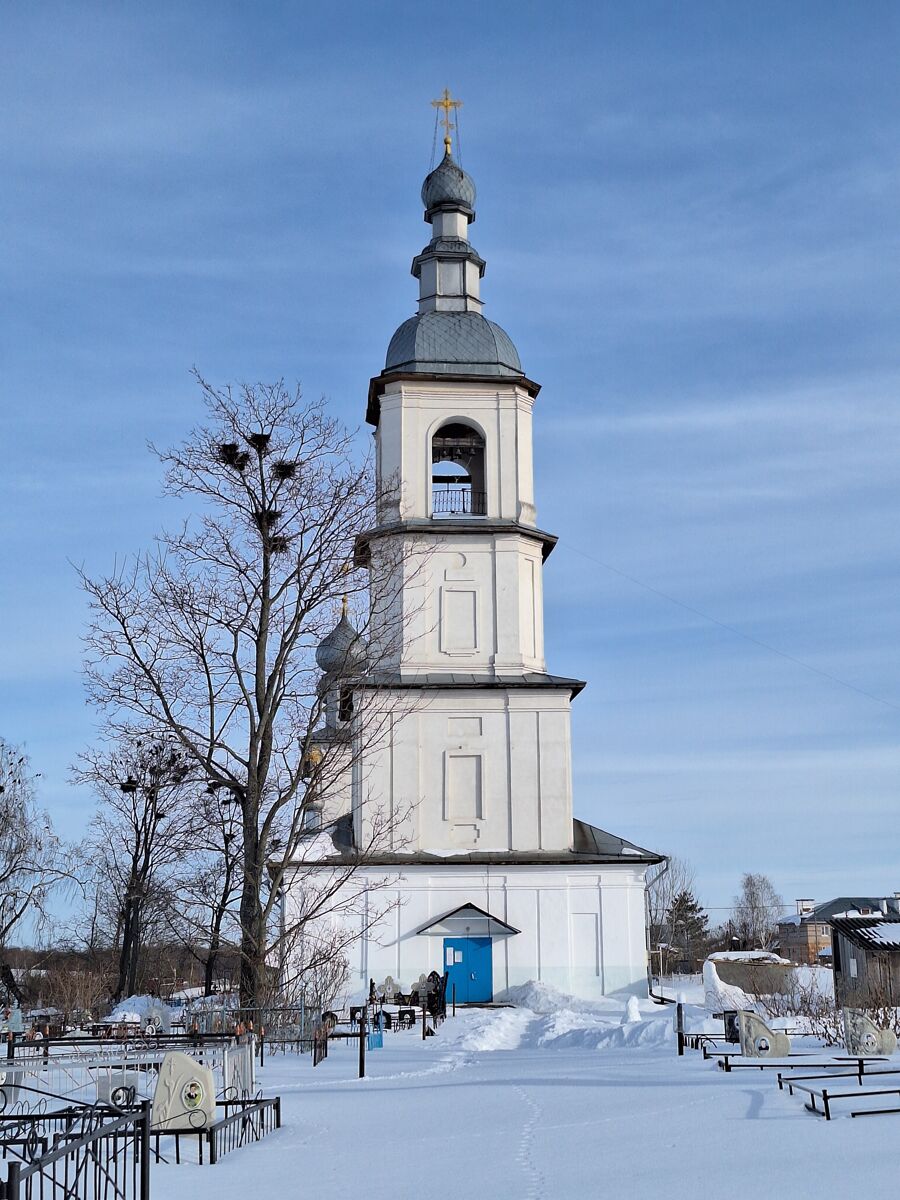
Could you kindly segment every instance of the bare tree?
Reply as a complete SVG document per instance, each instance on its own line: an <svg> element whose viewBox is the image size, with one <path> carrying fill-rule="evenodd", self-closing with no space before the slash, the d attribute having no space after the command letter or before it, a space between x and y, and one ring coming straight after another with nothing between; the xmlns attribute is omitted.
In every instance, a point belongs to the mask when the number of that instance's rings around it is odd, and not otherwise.
<svg viewBox="0 0 900 1200"><path fill-rule="evenodd" d="M223 951L237 944L240 930L237 911L242 879L242 856L240 811L230 790L211 782L200 796L193 812L187 814L189 822L186 837L189 848L176 872L173 887L179 901L168 910L168 924L175 938L182 943L202 968L204 996L214 993L217 970Z"/></svg>
<svg viewBox="0 0 900 1200"><path fill-rule="evenodd" d="M363 592L366 581L348 571L357 534L371 522L375 506L370 466L355 455L352 435L328 415L322 403L306 403L279 384L218 390L199 380L210 418L182 447L162 454L168 495L189 499L198 509L179 532L161 536L159 549L101 579L82 578L93 608L86 668L90 698L103 709L112 730L134 724L176 740L200 777L231 794L240 815L241 869L239 907L242 1003L256 1006L263 991L267 957L272 949L268 934L287 866L303 848L305 801L313 788L318 798L346 784L346 746L330 749L309 769L316 725L323 707L311 654L332 624L340 594ZM339 892L328 883L304 919L322 916ZM364 861L369 847L358 846L355 861Z"/></svg>
<svg viewBox="0 0 900 1200"><path fill-rule="evenodd" d="M41 989L48 1002L60 1010L64 1028L74 1020L83 1020L93 1015L109 992L111 981L110 974L86 964L69 961L56 963L49 971Z"/></svg>
<svg viewBox="0 0 900 1200"><path fill-rule="evenodd" d="M301 1001L308 1013L320 1015L325 1011L340 1006L350 976L348 959L340 952L339 946L343 940L343 935L334 930L333 943L329 951L324 950L329 938L324 930L320 943L307 955L304 947L299 947L295 958L304 965L293 977L284 992L286 1002L293 1007Z"/></svg>
<svg viewBox="0 0 900 1200"><path fill-rule="evenodd" d="M774 943L777 935L777 922L784 909L784 902L767 875L759 873L745 873L742 878L740 891L734 898L731 917L732 935L740 941L743 948L769 950Z"/></svg>
<svg viewBox="0 0 900 1200"><path fill-rule="evenodd" d="M49 815L37 806L35 782L25 752L0 739L0 947L7 944L11 933L25 917L37 925L46 915L47 902L54 889L69 878L68 865L62 844L53 830Z"/></svg>
<svg viewBox="0 0 900 1200"><path fill-rule="evenodd" d="M118 949L118 970L113 992L114 1000L136 992L141 975L142 960L150 932L161 925L161 916L169 906L173 874L187 848L186 789L192 765L178 745L161 737L141 738L132 734L123 734L116 749L86 752L74 773L77 781L90 784L98 795L98 806L87 840L87 857L93 864L90 905L95 918L105 912L112 942Z"/></svg>
<svg viewBox="0 0 900 1200"><path fill-rule="evenodd" d="M695 871L691 864L679 857L673 855L649 882L647 888L648 920L651 955L657 956L653 964L664 973L668 972L676 937L674 914L674 903L677 897L685 892L693 892L695 885Z"/></svg>

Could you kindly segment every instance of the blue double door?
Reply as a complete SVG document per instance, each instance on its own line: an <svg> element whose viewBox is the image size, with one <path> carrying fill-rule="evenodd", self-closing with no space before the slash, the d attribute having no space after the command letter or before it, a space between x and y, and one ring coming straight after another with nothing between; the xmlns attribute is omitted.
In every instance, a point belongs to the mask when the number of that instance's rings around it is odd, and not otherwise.
<svg viewBox="0 0 900 1200"><path fill-rule="evenodd" d="M455 999L458 1004L492 1001L492 939L488 937L444 937L444 965L448 977L447 990L447 1001L451 1001L455 990Z"/></svg>

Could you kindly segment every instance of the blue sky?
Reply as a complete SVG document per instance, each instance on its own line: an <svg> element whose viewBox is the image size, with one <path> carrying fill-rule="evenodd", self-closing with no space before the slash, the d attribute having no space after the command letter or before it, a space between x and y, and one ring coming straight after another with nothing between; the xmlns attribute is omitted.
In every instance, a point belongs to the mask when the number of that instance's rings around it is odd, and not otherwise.
<svg viewBox="0 0 900 1200"><path fill-rule="evenodd" d="M474 243L487 260L486 313L510 331L529 375L543 384L535 419L539 522L562 538L545 571L549 666L588 679L574 716L576 813L637 841L690 859L706 903L726 907L744 870L767 871L786 898L900 890L897 817L900 624L898 257L900 246L900 12L895 5L670 3L260 3L4 5L0 45L0 121L4 148L0 209L0 382L5 450L0 486L0 735L27 746L60 829L77 837L91 801L67 784L67 765L94 734L78 678L85 610L70 561L98 571L148 543L170 516L146 442L178 442L200 415L192 365L213 381L296 379L356 425L393 329L415 309L409 261L426 240L418 193L432 150L432 99L447 85L462 98L462 160L479 187ZM854 691L760 646L760 641L860 690Z"/></svg>

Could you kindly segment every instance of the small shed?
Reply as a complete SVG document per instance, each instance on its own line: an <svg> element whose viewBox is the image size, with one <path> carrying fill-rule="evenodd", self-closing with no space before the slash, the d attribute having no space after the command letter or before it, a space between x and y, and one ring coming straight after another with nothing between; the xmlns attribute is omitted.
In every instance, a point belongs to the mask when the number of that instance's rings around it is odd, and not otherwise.
<svg viewBox="0 0 900 1200"><path fill-rule="evenodd" d="M845 915L831 919L835 998L839 1006L862 1007L875 1005L900 1006L900 914L890 912L864 916Z"/></svg>

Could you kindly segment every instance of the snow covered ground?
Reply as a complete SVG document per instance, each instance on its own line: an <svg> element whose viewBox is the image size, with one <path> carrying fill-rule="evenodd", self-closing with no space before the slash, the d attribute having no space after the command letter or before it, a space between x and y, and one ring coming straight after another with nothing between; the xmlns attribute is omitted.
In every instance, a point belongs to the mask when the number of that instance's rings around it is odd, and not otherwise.
<svg viewBox="0 0 900 1200"><path fill-rule="evenodd" d="M423 1042L416 1032L385 1034L383 1050L368 1054L368 1079L356 1079L356 1045L333 1043L327 1060L313 1070L309 1056L278 1055L268 1060L259 1080L266 1094L283 1095L284 1128L261 1143L236 1151L215 1166L154 1166L154 1194L167 1200L246 1200L247 1196L325 1200L407 1200L425 1193L503 1200L587 1200L594 1197L756 1200L845 1199L848 1193L876 1200L896 1195L900 1116L824 1121L805 1112L800 1101L778 1091L774 1072L722 1072L695 1052L676 1057L671 1010L647 1004L571 1004L533 985L516 998L529 1007L468 1010L447 1021L436 1036ZM691 1016L695 1027L705 1019L699 1008Z"/></svg>

